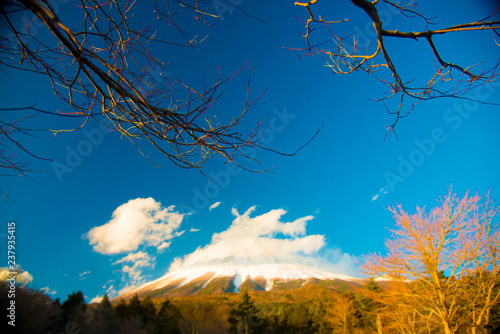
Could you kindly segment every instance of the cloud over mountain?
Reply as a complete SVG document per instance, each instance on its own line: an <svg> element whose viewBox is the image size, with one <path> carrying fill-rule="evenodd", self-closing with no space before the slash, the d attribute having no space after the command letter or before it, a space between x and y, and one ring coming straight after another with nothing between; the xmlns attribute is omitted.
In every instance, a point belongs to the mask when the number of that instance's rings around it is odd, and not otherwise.
<svg viewBox="0 0 500 334"><path fill-rule="evenodd" d="M166 275L135 288L122 289L120 298L129 298L135 294L144 296L154 291L155 295L174 296L201 293L237 292L242 284L249 285L258 290L271 290L282 283L290 281L299 284L315 284L316 280L332 280L357 281L361 279L350 276L355 273L355 258L337 248L326 247L325 235L306 235L306 226L314 217L309 215L289 222L281 221L286 212L282 209L273 210L257 216L251 217L255 210L255 206L240 214L234 207L231 212L235 217L232 223L225 231L213 234L210 243L181 258L175 258Z"/></svg>
<svg viewBox="0 0 500 334"><path fill-rule="evenodd" d="M325 237L321 235L306 235L306 224L315 217L311 216L302 217L291 222L282 222L281 217L287 213L282 209L273 210L255 217L249 217L256 210L255 205L242 214L233 208L232 213L236 217L227 230L220 233L215 233L212 237L211 243L182 258L176 258L172 264L169 271L173 271L193 266L204 265L214 265L226 262L237 265L243 265L289 263L310 265L318 262L312 255L325 246Z"/></svg>
<svg viewBox="0 0 500 334"><path fill-rule="evenodd" d="M226 272L240 271L249 268L273 272L281 268L304 268L297 269L300 273L311 272L311 268L330 271L340 274L349 275L354 272L354 257L335 248L325 248L326 243L325 236L317 234L307 235L306 230L307 225L314 217L310 215L287 222L282 219L287 212L282 209L276 209L260 215L252 215L256 209L254 205L241 214L234 207L231 212L235 218L226 230L212 235L211 242L203 247L198 247L193 253L174 259L170 266L169 273L180 272L195 275L200 271L223 267ZM119 288L114 281L104 285L103 291L112 297L131 291L145 284L146 278L142 272L147 268L154 268L156 264L155 254L160 252L173 238L183 233L178 231L184 215L174 212L174 206L165 208L151 198L131 200L116 209L111 220L107 224L93 228L87 235L95 250L101 253L111 255L122 252L125 256L112 263L121 266L122 284ZM286 275L295 276L291 272Z"/></svg>
<svg viewBox="0 0 500 334"><path fill-rule="evenodd" d="M143 280L142 273L142 268L153 268L156 264L156 257L152 256L145 252L140 251L135 253L131 253L128 255L113 263L113 264L124 264L121 271L128 276L129 284L133 286L140 284ZM125 265L124 263L129 263Z"/></svg>

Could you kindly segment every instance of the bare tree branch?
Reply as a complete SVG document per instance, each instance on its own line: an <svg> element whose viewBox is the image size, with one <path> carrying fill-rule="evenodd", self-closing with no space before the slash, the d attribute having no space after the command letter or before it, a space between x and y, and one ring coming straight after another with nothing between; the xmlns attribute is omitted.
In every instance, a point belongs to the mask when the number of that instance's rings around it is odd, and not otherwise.
<svg viewBox="0 0 500 334"><path fill-rule="evenodd" d="M500 20L489 20L499 11L500 7L489 16L475 22L459 24L440 29L429 30L428 26L437 24L434 17L428 17L418 10L416 1L409 1L405 4L397 3L386 0L381 1L351 0L352 4L365 12L372 22L376 33L375 41L376 49L370 53L368 47L364 50L358 48L356 41L356 36L353 36L355 42L352 48L346 44L346 38L337 37L331 26L348 20L327 21L313 13L312 6L318 4L320 0L314 0L304 3L298 2L294 4L306 8L309 17L305 26L306 31L304 35L307 47L300 49L293 49L305 51L305 55L319 55L327 67L340 74L349 74L356 71L364 71L373 76L379 69L389 69L377 78L389 88L389 94L375 101L384 101L394 97L398 102L397 107L389 112L395 116L395 122L388 127L388 133L393 132L399 120L411 113L416 105L422 101L445 97L460 98L464 97L471 87L495 81L498 76L497 68L500 62L500 58L490 69L477 71L473 71L474 65L463 66L444 59L435 43L433 38L438 35L470 31L491 31L498 36L498 29L500 29ZM415 85L412 79L408 81L402 78L391 58L391 53L387 48L384 38L393 38L418 40L422 39L426 40L437 62L436 71L428 80L426 84L420 85ZM409 32L385 29L377 7L380 3L384 3L390 6L403 16L407 18L417 18L426 23L423 31ZM334 49L328 49L324 47L325 42L313 43L311 34L314 30L311 25L317 23L326 28L335 44ZM453 79L455 84L449 85Z"/></svg>
<svg viewBox="0 0 500 334"><path fill-rule="evenodd" d="M224 78L219 68L218 78L210 85L203 85L201 90L194 89L169 73L164 61L150 54L150 44L163 43L179 47L193 47L205 38L193 36L183 30L177 19L180 9L188 10L203 18L203 24L209 25L205 18L219 17L211 1L155 1L156 14L178 33L183 43L157 39L155 31L141 27L132 21L134 2L127 2L92 0L79 0L77 6L83 17L83 26L61 20L55 7L45 0L11 0L0 3L1 24L11 32L0 40L0 64L16 69L44 75L51 81L52 88L59 98L72 107L72 112L44 111L30 107L36 113L80 119L80 125L74 128L64 129L54 128L50 130L55 134L82 129L91 119L100 122L104 116L111 128L129 140L145 156L138 144L145 141L179 167L200 170L206 161L216 155L228 162L248 170L240 161L256 160L244 153L246 147L256 147L276 153L281 153L259 144L259 124L246 133L242 125L248 113L258 100L250 98L250 66L245 66L235 73ZM221 96L221 86L241 71L248 67L249 77L244 107L227 122L217 121L211 109ZM9 135L11 129L21 130L18 126L8 129L1 127L1 134L20 149L35 158L40 158L27 150ZM23 164L8 164L12 156L4 154L4 167L12 169L23 175L27 170ZM20 27L11 19L20 13L34 17L25 27ZM30 26L35 22L45 31L35 32ZM269 171L264 169L251 172ZM239 7L228 1L235 8Z"/></svg>

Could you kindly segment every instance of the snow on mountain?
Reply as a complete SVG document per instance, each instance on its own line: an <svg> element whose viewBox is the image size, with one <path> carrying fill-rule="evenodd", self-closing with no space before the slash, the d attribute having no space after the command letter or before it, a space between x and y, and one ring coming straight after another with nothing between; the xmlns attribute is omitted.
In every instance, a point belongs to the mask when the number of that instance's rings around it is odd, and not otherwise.
<svg viewBox="0 0 500 334"><path fill-rule="evenodd" d="M182 257L174 259L167 274L160 278L119 296L126 299L136 294L140 296L183 296L193 294L213 294L227 292L238 292L242 285L250 290L269 290L298 288L304 285L319 283L323 280L322 284L334 286L345 285L354 285L363 280L318 269L328 267L347 273L352 267L353 257L339 250L330 253L328 260L321 257L318 252L326 245L325 235L306 235L306 225L314 216L307 216L287 222L281 219L286 213L284 209L273 210L257 216L251 216L257 207L253 206L241 214L234 207L231 211L235 218L230 226L224 231L212 235L211 242Z"/></svg>
<svg viewBox="0 0 500 334"><path fill-rule="evenodd" d="M252 284L257 284L268 291L274 289L276 282L284 283L295 281L301 281L304 285L312 279L323 280L339 280L351 282L360 282L362 279L340 274L333 273L303 265L293 264L250 264L240 265L228 263L221 263L213 265L199 265L187 267L168 273L162 277L146 284L119 297L128 299L135 294L142 295L150 294L155 295L159 295L169 291L171 295L182 295L191 294L205 288L217 285L219 287L210 289L207 291L222 292L238 292L241 285L245 283Z"/></svg>

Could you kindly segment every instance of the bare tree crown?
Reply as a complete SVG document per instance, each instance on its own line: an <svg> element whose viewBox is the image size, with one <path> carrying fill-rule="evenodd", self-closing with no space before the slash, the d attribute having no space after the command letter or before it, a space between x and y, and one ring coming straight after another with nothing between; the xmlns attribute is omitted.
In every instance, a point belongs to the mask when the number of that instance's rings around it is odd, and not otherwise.
<svg viewBox="0 0 500 334"><path fill-rule="evenodd" d="M427 17L417 5L417 1L396 2L385 0L379 1L351 0L351 3L366 13L373 24L375 35L372 46L362 46L357 43L358 36L342 36L335 32L335 26L349 20L347 18L338 20L328 20L317 14L315 8L322 0L312 0L308 2L295 2L295 5L304 7L309 17L305 21L305 31L303 35L307 46L301 49L294 49L305 51L304 55L317 55L324 61L324 65L335 73L342 74L349 74L359 70L375 76L388 87L388 93L376 101L387 101L392 98L398 101L395 108L389 108L388 113L395 115L394 123L388 127L388 133L393 132L399 120L409 115L417 104L423 101L444 97L467 98L466 94L472 87L495 81L498 76L497 70L500 58L496 62L491 68L479 69L477 64L458 64L444 58L439 47L434 40L435 36L453 33L471 31L490 31L492 35L492 42L499 46L500 34L500 21L493 19L498 12L500 7L489 16L473 22L454 25L447 27L432 29L428 29L438 24L436 17ZM436 69L433 75L428 78L427 82L421 85L413 81L414 77L404 78L392 60L391 52L385 41L390 38L400 39L425 40L435 59ZM394 12L408 19L416 18L423 22L425 27L422 31L403 31L386 29L378 9L381 4L387 5ZM322 27L330 34L331 43L323 40L315 41L315 30ZM334 13L322 13L328 17ZM413 64L413 68L419 68L418 64ZM354 40L354 45L348 44ZM332 47L327 46L333 43Z"/></svg>

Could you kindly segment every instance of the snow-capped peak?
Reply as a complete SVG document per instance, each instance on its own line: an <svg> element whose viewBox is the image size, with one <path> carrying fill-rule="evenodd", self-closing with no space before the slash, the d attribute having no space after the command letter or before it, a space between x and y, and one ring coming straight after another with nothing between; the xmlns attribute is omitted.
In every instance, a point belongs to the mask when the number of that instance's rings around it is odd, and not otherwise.
<svg viewBox="0 0 500 334"><path fill-rule="evenodd" d="M175 286L176 290L190 283L195 282L202 288L206 287L212 280L219 278L231 278L231 281L234 286L234 292L237 292L242 283L249 279L253 281L255 280L264 281L266 290L272 289L274 285L272 281L305 280L313 278L324 280L334 280L355 281L359 280L358 278L326 271L303 265L282 263L280 264L245 264L220 263L212 265L206 265L202 264L198 265L184 267L168 273L158 279L144 285L137 289L126 294L127 296L131 296L136 293L141 294L158 291L170 286Z"/></svg>

